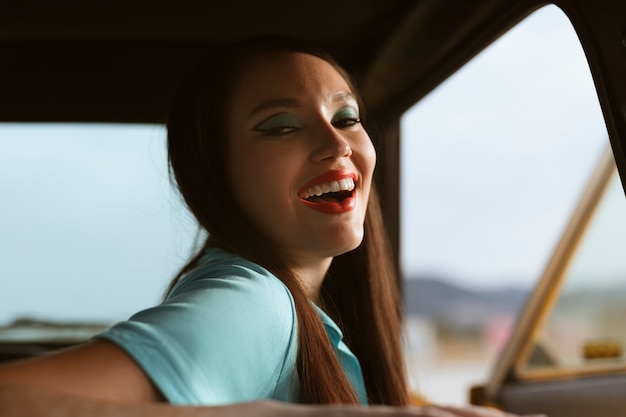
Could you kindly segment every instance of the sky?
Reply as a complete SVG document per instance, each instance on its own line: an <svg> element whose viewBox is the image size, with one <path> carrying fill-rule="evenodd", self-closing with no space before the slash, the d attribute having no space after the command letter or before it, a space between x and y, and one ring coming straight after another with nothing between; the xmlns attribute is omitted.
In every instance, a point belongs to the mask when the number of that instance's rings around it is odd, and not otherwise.
<svg viewBox="0 0 626 417"><path fill-rule="evenodd" d="M111 321L125 318L134 312L158 302L169 282L189 255L197 228L170 184L166 166L165 130L157 126L76 125L72 126L43 124L35 126L5 125L0 127L0 193L3 199L0 220L0 295L0 323L16 316L30 316L56 318L61 320L80 319Z"/></svg>
<svg viewBox="0 0 626 417"><path fill-rule="evenodd" d="M405 277L435 276L466 287L489 288L506 286L529 287L537 279L608 139L585 58L570 25L555 6L536 13L491 46L413 108L402 119L402 272ZM117 321L158 301L171 278L189 255L197 229L169 182L166 166L164 129L159 126L99 125L40 125L0 124L0 266L0 324L19 316L67 320Z"/></svg>
<svg viewBox="0 0 626 417"><path fill-rule="evenodd" d="M402 266L405 277L436 276L467 287L488 288L495 285L530 287L540 275L589 176L608 142L606 130L588 66L573 29L561 11L554 6L549 6L533 14L489 47L405 114L402 123Z"/></svg>

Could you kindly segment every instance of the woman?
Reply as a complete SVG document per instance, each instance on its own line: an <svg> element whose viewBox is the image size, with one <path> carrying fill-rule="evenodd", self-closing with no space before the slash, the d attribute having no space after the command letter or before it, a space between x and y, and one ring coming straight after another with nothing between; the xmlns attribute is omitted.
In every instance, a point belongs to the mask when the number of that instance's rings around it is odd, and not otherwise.
<svg viewBox="0 0 626 417"><path fill-rule="evenodd" d="M181 192L194 215L209 233L208 247L219 247L268 268L286 285L292 297L298 320L297 375L308 375L299 379L300 401L309 403L366 402L406 405L406 390L399 336L399 301L374 192L370 192L375 155L371 142L360 121L360 103L348 79L331 59L315 49L287 40L248 41L199 68L179 93L168 127L170 162ZM310 301L326 308L335 321L343 323L345 335L361 362L368 392L355 393L334 353L320 316L333 328L337 326ZM363 391L360 371L354 371L359 387ZM355 358L346 355L345 360L358 364ZM193 269L195 259L185 270ZM285 53L286 50L307 52ZM188 118L197 114L195 122Z"/></svg>
<svg viewBox="0 0 626 417"><path fill-rule="evenodd" d="M408 398L399 338L400 304L372 179L376 153L362 124L362 106L353 85L335 62L318 50L291 40L251 40L229 48L203 62L179 89L169 118L168 141L171 170L187 204L209 237L201 251L182 269L163 303L115 326L84 345L48 356L8 365L0 370L0 415L10 410L13 415L152 415L242 415L354 414L484 416L494 411L441 408L407 410ZM399 406L397 408L353 407L360 404ZM286 403L326 405L314 407Z"/></svg>

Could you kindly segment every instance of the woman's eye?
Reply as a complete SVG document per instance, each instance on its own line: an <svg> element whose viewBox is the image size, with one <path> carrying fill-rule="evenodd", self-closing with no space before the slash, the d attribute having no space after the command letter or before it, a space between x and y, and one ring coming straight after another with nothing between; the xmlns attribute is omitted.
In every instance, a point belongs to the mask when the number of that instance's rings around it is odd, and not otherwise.
<svg viewBox="0 0 626 417"><path fill-rule="evenodd" d="M266 136L282 136L298 130L302 127L298 119L292 115L287 113L281 113L270 117L262 122L253 129L259 132Z"/></svg>
<svg viewBox="0 0 626 417"><path fill-rule="evenodd" d="M264 130L259 129L260 132L267 136L281 136L292 132L298 129L295 127L283 126L281 127L275 127L268 129L262 129Z"/></svg>
<svg viewBox="0 0 626 417"><path fill-rule="evenodd" d="M345 107L336 112L331 122L333 126L340 129L344 128L348 128L357 124L361 123L357 110L352 107Z"/></svg>
<svg viewBox="0 0 626 417"><path fill-rule="evenodd" d="M338 128L347 128L355 125L360 123L360 119L356 118L345 118L347 119L343 119L337 120L332 122L333 126L337 127Z"/></svg>

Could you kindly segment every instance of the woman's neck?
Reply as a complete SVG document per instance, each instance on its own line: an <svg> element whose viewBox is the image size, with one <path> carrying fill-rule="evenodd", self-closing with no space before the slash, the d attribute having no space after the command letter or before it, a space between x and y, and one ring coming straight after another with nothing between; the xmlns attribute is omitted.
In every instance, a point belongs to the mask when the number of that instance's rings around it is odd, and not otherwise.
<svg viewBox="0 0 626 417"><path fill-rule="evenodd" d="M290 268L299 281L307 296L313 302L318 303L319 299L320 290L333 258L323 258L319 260L307 262L299 262L297 266L293 266Z"/></svg>

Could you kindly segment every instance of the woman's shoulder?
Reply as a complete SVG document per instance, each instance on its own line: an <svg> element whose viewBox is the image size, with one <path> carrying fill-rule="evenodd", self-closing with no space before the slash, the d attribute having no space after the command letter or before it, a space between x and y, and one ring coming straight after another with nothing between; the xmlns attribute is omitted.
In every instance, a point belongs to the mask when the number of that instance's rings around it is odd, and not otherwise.
<svg viewBox="0 0 626 417"><path fill-rule="evenodd" d="M245 401L260 398L288 399L291 394L285 387L289 386L296 353L296 316L292 297L282 282L267 270L249 261L218 249L210 249L197 266L180 280L161 304L133 315L129 320L119 323L102 335L125 349L140 365L171 402L193 404L213 404Z"/></svg>
<svg viewBox="0 0 626 417"><path fill-rule="evenodd" d="M213 247L207 249L196 267L182 277L169 293L167 299L175 298L189 292L206 291L210 290L222 293L228 293L232 296L238 294L242 296L251 295L256 300L262 301L269 296L273 303L280 300L293 306L293 300L289 291L282 281L269 271L261 266L244 258L221 249Z"/></svg>

